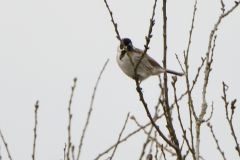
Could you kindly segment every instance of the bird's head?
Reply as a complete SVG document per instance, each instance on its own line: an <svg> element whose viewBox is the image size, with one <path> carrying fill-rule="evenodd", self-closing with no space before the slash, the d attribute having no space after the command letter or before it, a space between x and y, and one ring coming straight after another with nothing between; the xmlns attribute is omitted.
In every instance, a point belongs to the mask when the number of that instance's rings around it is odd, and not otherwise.
<svg viewBox="0 0 240 160"><path fill-rule="evenodd" d="M132 51L134 48L132 44L132 41L128 38L123 38L122 40L124 44L127 48L128 51ZM120 44L120 49L123 50L124 48L122 44Z"/></svg>

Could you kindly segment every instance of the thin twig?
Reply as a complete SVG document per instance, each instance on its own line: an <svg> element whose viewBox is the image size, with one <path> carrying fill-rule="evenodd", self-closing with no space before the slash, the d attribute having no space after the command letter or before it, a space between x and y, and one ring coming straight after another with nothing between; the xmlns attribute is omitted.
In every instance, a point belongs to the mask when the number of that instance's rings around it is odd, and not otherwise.
<svg viewBox="0 0 240 160"><path fill-rule="evenodd" d="M8 150L8 145L5 140L2 133L1 134L1 129L0 132L0 136L3 142L8 154L9 159L12 160L9 149Z"/></svg>
<svg viewBox="0 0 240 160"><path fill-rule="evenodd" d="M192 98L191 93L192 90L190 89L189 78L189 74L188 70L189 68L188 61L189 53L191 42L192 34L194 26L194 22L197 8L197 0L195 0L195 3L193 13L192 21L189 34L189 39L187 48L186 52L186 56L184 51L184 55L185 59L184 65L185 63L186 79L187 88L188 98L189 113L190 121L190 127L189 129L191 137L191 145L190 149L192 154L193 159L195 160L195 155L194 142L193 131L192 122L193 124L192 117L192 113L196 121L197 119L197 117L194 109L193 102ZM197 80L200 70L202 67L202 66L198 68L198 72L197 73L194 81L193 82L192 88L193 88Z"/></svg>
<svg viewBox="0 0 240 160"><path fill-rule="evenodd" d="M138 76L137 78L136 73L136 72L138 65L136 65L136 67L134 67L135 71L135 78L138 94L139 92L140 99L142 102L144 106L148 116L149 117L151 122L158 131L161 137L171 146L174 146L171 143L164 135L159 129L159 128L154 122L153 118L152 118L150 113L147 107L147 105L144 100L143 95L139 86ZM147 45L146 43L144 52L146 52L148 48L148 45L152 36L151 34L153 25L154 25L154 21L153 19L155 14L156 0L153 9L152 19L150 21L150 25L148 37L146 39ZM124 46L124 44L121 39L119 33L117 29L117 25L114 21L111 10L110 9L108 5L106 0L104 0L104 1L109 12L111 17L111 20L114 26L116 34L117 34L117 38L120 40L122 45ZM129 57L129 58L133 66L134 66L134 65L130 56ZM141 59L140 59L138 63L139 64L141 61ZM144 55L143 53L143 56L141 57L142 59Z"/></svg>
<svg viewBox="0 0 240 160"><path fill-rule="evenodd" d="M152 149L153 147L154 141L150 135L149 138L150 140L151 138L151 144L150 145L149 152L147 153L152 153ZM156 139L156 136L157 134L155 129L154 135L154 139ZM146 135L146 132L145 133Z"/></svg>
<svg viewBox="0 0 240 160"><path fill-rule="evenodd" d="M172 147L176 149L177 149L177 146L174 144L169 140L167 138L162 132L159 128L160 127L156 125L147 106L147 104L144 99L143 94L139 85L138 77L136 75L137 75L136 71L137 67L136 66L135 71L135 80L137 88L136 89L139 94L140 100L141 101L150 120L153 125L158 132L161 137ZM154 20L153 20L155 13L156 2L155 0L155 4L154 4L152 17L150 25L148 37L146 39L147 44L145 45L145 49L144 51L146 52L148 48L147 46L150 41L152 28L154 23ZM141 58L145 55L143 54ZM141 61L141 60L142 59L138 60ZM138 63L140 63L139 61Z"/></svg>
<svg viewBox="0 0 240 160"><path fill-rule="evenodd" d="M161 150L163 154L164 159L166 160L165 152L164 152L163 148L164 148L162 144L161 149Z"/></svg>
<svg viewBox="0 0 240 160"><path fill-rule="evenodd" d="M208 58L213 58L212 57L212 56L210 57L210 51L212 47L212 40L216 31L217 31L218 27L221 22L221 20L231 13L238 5L240 1L240 0L234 4L236 5L234 6L228 11L225 14L224 10L223 13L220 15L218 20L211 32L209 37L208 50L207 48L206 58L206 62L205 69L204 73L205 73L204 77L204 81L202 93L202 101L201 112L198 119L196 123L196 160L199 160L199 154L200 136L200 128L202 121L203 123L203 118L206 112L207 108L206 93L208 83L209 79L209 75L211 70L211 65L213 61L214 60ZM214 45L215 47L215 43L216 37L215 35L214 41ZM224 4L222 4L222 9L224 9ZM239 155L240 157L240 153L239 151Z"/></svg>
<svg viewBox="0 0 240 160"><path fill-rule="evenodd" d="M181 95L177 100L177 102L181 100L182 100L182 99L187 93L187 91ZM176 104L175 101L171 104L170 109L170 111L173 109L175 104ZM158 117L162 118L164 115L164 113L163 113ZM160 99L159 98L159 103L163 104L162 103L162 100Z"/></svg>
<svg viewBox="0 0 240 160"><path fill-rule="evenodd" d="M152 117L150 112L149 111L148 106L147 108L147 104L144 99L143 94L140 87L139 88L139 84L137 87L137 91L138 91L140 97L140 101L142 102L147 113L147 115L149 118L152 124L158 132L159 134L171 147L176 148L178 147L170 141L162 132L159 128L159 126L157 126Z"/></svg>
<svg viewBox="0 0 240 160"><path fill-rule="evenodd" d="M212 109L210 115L210 117L205 121L208 122L211 120L213 113L214 108L213 105L213 101L211 107Z"/></svg>
<svg viewBox="0 0 240 160"><path fill-rule="evenodd" d="M177 107L178 117L179 122L183 133L183 137L187 144L188 148L192 153L192 155L194 155L194 151L190 145L190 144L187 138L186 134L186 130L184 128L181 117L180 113L180 109L179 105L177 101L176 91L176 87L175 85L177 81L177 76L173 76L172 78L173 80L172 84L174 91L174 99ZM181 149L182 151L182 146Z"/></svg>
<svg viewBox="0 0 240 160"><path fill-rule="evenodd" d="M191 39L194 26L195 14L196 14L197 6L196 8L197 4L197 0L195 0L195 2L193 14L192 20L191 27L189 35L189 39L187 48L186 53L186 57L185 55L186 61L188 64L188 59L189 51L191 43Z"/></svg>
<svg viewBox="0 0 240 160"><path fill-rule="evenodd" d="M0 148L0 160L2 160L1 151L1 145Z"/></svg>
<svg viewBox="0 0 240 160"><path fill-rule="evenodd" d="M182 151L184 144L184 139L181 146L181 151Z"/></svg>
<svg viewBox="0 0 240 160"><path fill-rule="evenodd" d="M150 145L149 153L153 153L152 152L153 145L155 141L152 140L151 147ZM158 140L157 139L157 131L155 129L154 134L154 139ZM157 152L158 145L161 143L156 143L156 150ZM156 152L156 154L157 154L157 153Z"/></svg>
<svg viewBox="0 0 240 160"><path fill-rule="evenodd" d="M206 59L207 58L201 58L202 62L200 66L197 71L196 75L193 81L192 88L191 86L190 93L191 93L196 83L199 76L199 74L203 66Z"/></svg>
<svg viewBox="0 0 240 160"><path fill-rule="evenodd" d="M150 121L149 123L148 123L145 125L141 127L129 134L118 143L120 143L124 142L129 138L138 132L152 124ZM105 151L98 155L94 160L98 160L99 158L105 154L106 154L117 145L117 143L115 144L110 147ZM177 101L183 100L181 99L188 93L186 92L182 94ZM161 114L161 115L154 118L155 121L163 117L164 115L165 114ZM170 110L172 110L174 106L175 102L173 102L172 106L171 104Z"/></svg>
<svg viewBox="0 0 240 160"><path fill-rule="evenodd" d="M143 148L141 153L140 156L139 160L142 160L143 156L144 156L146 147L149 142L150 142L150 138L149 138L151 133L153 129L153 128L152 124L151 127L148 133L147 132L147 137L145 143L143 144Z"/></svg>
<svg viewBox="0 0 240 160"><path fill-rule="evenodd" d="M176 149L177 147L177 146L170 142L161 131L159 128L160 127L156 125L149 111L146 103L144 99L143 94L139 85L138 77L136 75L137 73L136 72L138 64L135 69L135 80L137 88L136 88L139 94L140 100L142 102L147 113L147 115L155 128L158 132L161 137L171 146ZM154 20L153 19L155 14L156 0L153 8L152 20L151 18L150 23L149 31L148 36L147 38L146 36L146 43L148 43L144 46L145 48L144 53L141 58L146 54L146 52L148 48L148 44L150 41L152 28L154 24ZM139 64L141 60L142 59L140 59L138 63ZM164 68L166 68L165 66ZM166 7L165 8L166 10Z"/></svg>
<svg viewBox="0 0 240 160"><path fill-rule="evenodd" d="M94 89L92 96L90 107L88 113L87 121L86 121L83 131L80 141L79 147L78 150L77 160L79 160L82 146L84 137L85 135L86 130L88 125L92 110L94 99L98 84L102 74L106 66L109 61L109 60L108 58L104 65L100 73L95 86Z"/></svg>
<svg viewBox="0 0 240 160"><path fill-rule="evenodd" d="M153 129L153 125L151 125L151 127L148 133L145 143L144 142L143 147L139 160L141 160L142 159L145 153L145 150L147 145L150 141L149 138L151 134ZM159 116L158 115L158 110L160 102L158 100L158 102L155 108L155 117ZM160 80L160 84L159 84L161 88L161 79L159 75ZM161 99L161 94L160 97ZM149 153L151 153L150 151ZM153 141L152 142L153 144ZM152 144L151 145L152 147Z"/></svg>
<svg viewBox="0 0 240 160"><path fill-rule="evenodd" d="M160 97L158 98L162 100L164 95L164 91L162 82L161 75L158 75L159 81L160 93ZM160 104L159 100L158 102L158 106Z"/></svg>
<svg viewBox="0 0 240 160"><path fill-rule="evenodd" d="M231 133L233 137L236 144L236 147L235 148L238 153L239 157L240 155L240 149L239 144L237 140L237 137L236 137L232 121L233 113L234 115L235 104L237 100L236 99L231 102L231 110L232 110L231 114L231 118L229 118L228 112L228 108L229 102L227 100L227 96L226 92L228 88L228 87L223 81L223 92L224 96L222 96L222 98L225 104L226 118L228 122L232 133Z"/></svg>
<svg viewBox="0 0 240 160"><path fill-rule="evenodd" d="M198 68L195 78L194 78L192 86L189 88L191 88L190 91L191 93L192 91L193 90L198 78L200 71L203 66L205 59L201 58L202 59L202 63L200 67ZM177 100L177 102L181 100L182 100L182 98L189 92L187 91L181 95ZM170 110L172 110L175 104L176 104L175 101L171 104ZM191 132L192 146L193 148L193 133L190 131ZM164 89L162 88L161 88L162 90ZM164 114L160 115L163 116L163 115ZM190 121L192 121L191 118Z"/></svg>
<svg viewBox="0 0 240 160"><path fill-rule="evenodd" d="M156 151L155 156L154 156L156 160L157 160L158 150L158 145L156 143ZM155 131L155 133L156 133L156 132Z"/></svg>
<svg viewBox="0 0 240 160"><path fill-rule="evenodd" d="M224 15L225 9L225 5L222 0L221 1L222 8L221 9Z"/></svg>
<svg viewBox="0 0 240 160"><path fill-rule="evenodd" d="M124 47L124 43L122 43L120 35L117 28L117 23L114 22L113 15L112 11L110 9L108 4L106 0L104 0L104 1L109 12L111 17L111 20L114 26L116 34L118 35L116 36L117 38L122 44Z"/></svg>
<svg viewBox="0 0 240 160"><path fill-rule="evenodd" d="M188 155L189 151L190 150L187 150L185 156L184 154L183 159L185 160Z"/></svg>
<svg viewBox="0 0 240 160"><path fill-rule="evenodd" d="M181 152L179 147L179 143L177 137L172 123L172 119L170 109L168 97L168 89L167 78L167 74L168 73L164 72L164 99L165 105L162 107L164 108L164 112L167 124L167 128L169 132L171 140L171 144L169 143L165 140L170 146L174 148L177 154L178 159L181 160L182 160L182 157ZM166 6L167 0L163 0L163 4L162 8L163 14L163 68L167 68L167 8Z"/></svg>
<svg viewBox="0 0 240 160"><path fill-rule="evenodd" d="M140 86L139 80L137 75L137 71L138 67L146 53L148 52L146 51L150 48L148 46L153 35L152 34L152 29L155 23L154 17L155 15L155 10L157 2L157 0L155 0L153 7L152 16L150 20L150 24L148 34L145 38L146 42L145 46L144 44L144 49L143 53L135 66L133 64L134 68L134 75L136 83L137 88L141 89L140 88L139 84ZM131 59L130 56L129 58ZM140 97L140 92L139 95Z"/></svg>
<svg viewBox="0 0 240 160"><path fill-rule="evenodd" d="M201 155L199 157L200 159L205 160Z"/></svg>
<svg viewBox="0 0 240 160"><path fill-rule="evenodd" d="M134 135L138 132L152 124L150 121L149 123L148 123L145 125L141 127L140 127L136 130L127 135L126 137L119 141L119 143L116 143L110 147L105 151L97 156L94 160L97 160L102 156L107 153L117 145L123 142L124 142L129 138ZM159 115L158 117L155 117L154 121L155 119L155 121L159 119L160 117Z"/></svg>
<svg viewBox="0 0 240 160"><path fill-rule="evenodd" d="M162 147L162 144L159 142L158 141L155 134L155 137L153 137L150 135L149 134L149 138L154 142L160 147ZM176 156L176 153L175 153L166 147L164 147L164 151L165 150L171 154L172 156ZM138 127L142 127L141 126L135 118L136 117L132 116L131 119L134 120L134 121L137 125ZM148 133L144 128L143 130L146 135L148 135Z"/></svg>
<svg viewBox="0 0 240 160"><path fill-rule="evenodd" d="M146 140L144 144L143 143L143 148L141 153L140 156L139 160L143 160L142 159L145 153L145 150L149 142L151 141L151 146L153 142L154 141L149 140L151 139L149 138L147 139ZM153 128L152 126L151 128ZM149 132L148 131L148 133L149 133Z"/></svg>
<svg viewBox="0 0 240 160"><path fill-rule="evenodd" d="M142 59L145 55L147 52L147 51L149 48L148 46L150 42L150 38L151 39L153 35L152 34L152 29L155 23L154 17L155 15L155 11L157 0L155 0L153 7L152 16L150 20L150 24L148 34L149 35L145 37L146 41L146 44L144 46L144 50L142 55L138 62L134 68L135 77L137 82L138 82L137 71L137 69Z"/></svg>
<svg viewBox="0 0 240 160"><path fill-rule="evenodd" d="M32 159L35 160L35 153L36 141L37 133L36 135L37 125L37 112L39 107L38 102L39 101L36 101L35 108L35 122L34 131L34 135L33 150Z"/></svg>
<svg viewBox="0 0 240 160"><path fill-rule="evenodd" d="M74 153L74 148L76 147L72 146L71 148L72 154L72 160L75 160Z"/></svg>
<svg viewBox="0 0 240 160"><path fill-rule="evenodd" d="M211 125L209 121L207 124L208 128L209 127L213 137L216 143L217 147L217 148L221 154L224 160L226 160L226 158L223 151L221 150L217 139L213 131L212 125Z"/></svg>
<svg viewBox="0 0 240 160"><path fill-rule="evenodd" d="M106 6L110 14L111 18L111 22L112 22L115 29L115 32L117 36L116 36L118 40L119 40L121 44L124 48L125 52L126 50L127 56L128 56L133 67L134 69L134 64L132 59L128 53L128 49L127 48L124 44L121 38L117 28L117 22L116 24L113 18L113 14L112 11L111 11L109 6L106 0L104 0Z"/></svg>
<svg viewBox="0 0 240 160"><path fill-rule="evenodd" d="M175 52L176 59L177 59L180 66L183 72L185 73L185 72L179 59L177 54Z"/></svg>
<svg viewBox="0 0 240 160"><path fill-rule="evenodd" d="M112 159L117 148L121 138L121 136L125 128L129 117L129 113L128 112L127 117L125 121L124 125L119 135L118 141L117 142L117 146L116 144L113 152L110 158L110 160L112 160Z"/></svg>
<svg viewBox="0 0 240 160"><path fill-rule="evenodd" d="M185 64L186 76L186 80L188 96L189 113L190 121L190 127L189 129L191 137L191 148L188 144L188 141L187 144L188 146L190 151L191 151L193 159L195 159L195 154L193 132L192 122L193 124L192 117L192 113L196 121L197 119L197 117L194 109L193 102L191 94L191 91L189 81L189 73L188 71L189 67L188 63L189 51L191 43L192 33L193 32L195 16L197 8L197 0L195 0L195 2L193 14L191 27L189 35L189 39L186 53L186 56L184 52L185 58ZM192 86L193 88L195 84L199 74L200 70L203 67L201 66L200 66L197 73L194 81Z"/></svg>
<svg viewBox="0 0 240 160"><path fill-rule="evenodd" d="M69 153L70 155L70 149L72 144L71 143L71 118L72 120L71 108L72 100L75 88L76 88L76 84L77 78L74 78L74 84L72 88L71 89L72 93L71 91L71 94L69 102L68 113L69 118L68 131L68 143L66 156L67 160L70 160Z"/></svg>
<svg viewBox="0 0 240 160"><path fill-rule="evenodd" d="M192 86L190 90L191 91L187 91L188 95L189 112L190 120L189 118L190 122L190 127L189 129L191 137L191 145L193 149L193 152L191 152L192 154L193 159L195 159L195 155L194 142L193 129L193 127L192 122L193 124L192 117L192 111L196 121L197 116L196 118L196 116L195 109L194 111L193 103L191 95L192 91L193 90L199 76L199 74L203 66L206 59L207 58L201 58L202 62L200 66L197 71L196 75L193 81L193 82ZM188 79L187 82L189 85ZM185 66L188 67L188 65ZM193 110L191 109L192 107L193 109ZM189 88L187 89L189 90ZM193 153L194 151L194 155Z"/></svg>
<svg viewBox="0 0 240 160"><path fill-rule="evenodd" d="M66 144L65 142L64 151L64 160L66 159Z"/></svg>

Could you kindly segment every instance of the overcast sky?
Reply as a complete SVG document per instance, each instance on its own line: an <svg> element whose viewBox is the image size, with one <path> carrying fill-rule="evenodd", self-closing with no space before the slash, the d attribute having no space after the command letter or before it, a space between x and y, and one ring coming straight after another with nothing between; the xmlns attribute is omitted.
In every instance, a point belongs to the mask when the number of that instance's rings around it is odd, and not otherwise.
<svg viewBox="0 0 240 160"><path fill-rule="evenodd" d="M77 84L72 103L72 141L77 151L81 135L86 119L94 86L104 63L109 58L109 62L100 80L94 101L92 115L84 140L81 157L82 160L92 160L116 142L125 120L128 112L136 117L140 124L144 125L149 121L135 88L135 82L124 74L117 65L116 58L118 42L106 7L103 0L72 1L56 0L44 0L38 1L24 0L14 1L0 1L0 128L8 145L13 159L24 160L31 159L33 142L34 114L34 104L39 100L36 152L36 159L43 160L58 160L63 159L63 149L67 139L68 114L67 110L74 78L77 77ZM240 95L240 44L240 7L222 21L217 32L217 38L209 84L207 91L207 101L209 105L214 101L214 112L211 122L222 149L228 159L235 159L239 156L235 150L235 144L226 120L224 104L221 98L222 94L222 80L228 85L228 100L239 99ZM153 0L140 1L134 0L109 1L109 5L113 13L114 18L118 25L121 37L130 37L134 46L143 49L149 26L149 22L152 12ZM175 57L175 52L183 64L183 52L187 47L194 2L188 0L176 1L168 0L167 5L168 27L167 31L168 41L168 51L167 62L170 70L182 71ZM201 62L207 51L209 36L221 12L221 5L219 0L205 1L198 1L192 41L189 55L190 79L192 81ZM118 147L114 157L115 160L122 160L139 159L142 146L146 139L143 130ZM155 18L156 24L153 29L153 36L148 54L162 65L163 50L162 33L162 1L158 1ZM206 159L222 159L218 151L207 126L202 124L200 154ZM160 90L158 86L159 81L157 76L149 78L141 84L146 101L152 114L157 103ZM199 116L202 99L203 70L193 93L195 109ZM180 105L185 129L189 127L187 99L186 96ZM238 100L233 122L236 134L240 138L239 116L240 112ZM185 77L178 77L177 90L178 97L186 90ZM123 137L134 131L138 126L130 119L124 132ZM173 118L177 134L180 140L182 135L177 118L176 110L173 110ZM8 159L6 150L0 139L0 153L4 160ZM172 78L168 75L170 104L174 101L172 88L170 82ZM157 122L167 136L166 125L164 119ZM234 0L225 0L226 10L235 5ZM211 109L209 107L206 114L205 119L209 117ZM104 160L111 155L111 153L100 159ZM193 158L189 154L188 159Z"/></svg>

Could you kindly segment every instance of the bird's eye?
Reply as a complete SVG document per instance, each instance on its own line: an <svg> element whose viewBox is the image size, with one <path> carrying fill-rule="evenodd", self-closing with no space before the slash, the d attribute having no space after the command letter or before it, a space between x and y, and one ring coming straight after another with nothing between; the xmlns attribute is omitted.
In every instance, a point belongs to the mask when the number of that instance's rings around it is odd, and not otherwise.
<svg viewBox="0 0 240 160"><path fill-rule="evenodd" d="M120 49L123 49L123 45L121 43L120 45Z"/></svg>

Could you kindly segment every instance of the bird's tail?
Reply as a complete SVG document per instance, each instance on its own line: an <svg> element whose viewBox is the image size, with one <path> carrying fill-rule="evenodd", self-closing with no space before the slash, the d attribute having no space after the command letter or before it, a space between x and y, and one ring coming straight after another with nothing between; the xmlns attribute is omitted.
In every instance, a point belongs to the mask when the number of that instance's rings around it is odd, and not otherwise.
<svg viewBox="0 0 240 160"><path fill-rule="evenodd" d="M186 74L184 73L177 72L172 70L166 69L166 72L172 74L179 76L182 76Z"/></svg>

